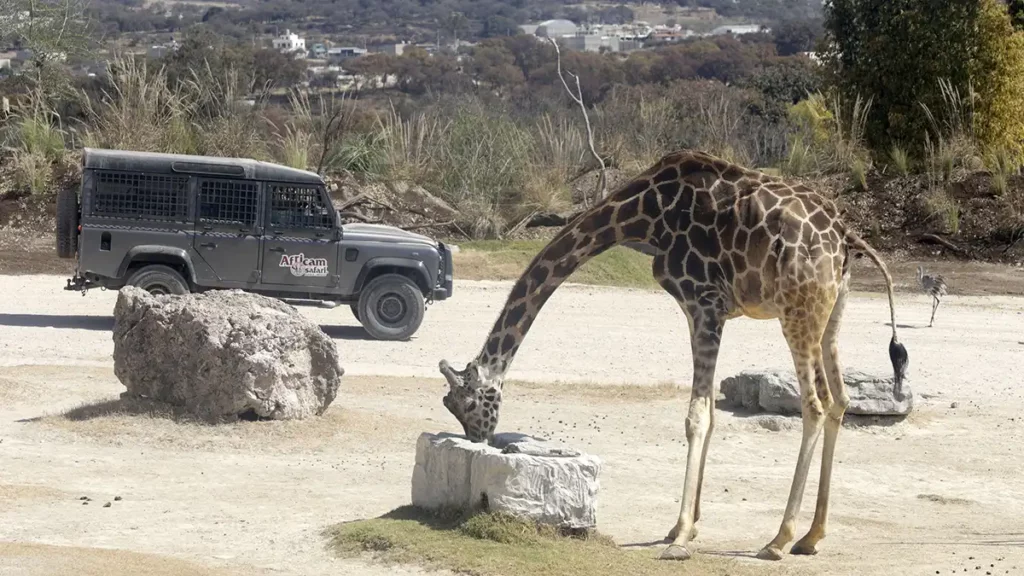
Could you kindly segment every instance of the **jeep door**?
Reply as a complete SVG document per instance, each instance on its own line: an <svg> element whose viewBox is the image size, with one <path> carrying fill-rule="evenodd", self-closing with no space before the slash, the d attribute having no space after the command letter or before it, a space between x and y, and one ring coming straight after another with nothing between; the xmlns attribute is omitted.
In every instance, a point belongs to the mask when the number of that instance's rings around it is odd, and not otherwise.
<svg viewBox="0 0 1024 576"><path fill-rule="evenodd" d="M265 183L267 211L263 240L262 283L267 289L290 290L301 292L326 293L337 287L338 271L338 245L335 236L338 232L333 209L323 186L302 184Z"/></svg>
<svg viewBox="0 0 1024 576"><path fill-rule="evenodd" d="M194 252L210 266L217 278L214 282L217 287L250 287L259 280L260 241L258 223L260 200L260 183L249 180L197 177L197 202L195 232L193 243Z"/></svg>

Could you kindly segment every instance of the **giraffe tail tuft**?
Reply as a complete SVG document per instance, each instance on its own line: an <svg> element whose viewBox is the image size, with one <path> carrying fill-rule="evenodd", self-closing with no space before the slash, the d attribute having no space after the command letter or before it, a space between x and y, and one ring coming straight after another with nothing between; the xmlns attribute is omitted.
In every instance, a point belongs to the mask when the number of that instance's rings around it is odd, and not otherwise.
<svg viewBox="0 0 1024 576"><path fill-rule="evenodd" d="M895 398L899 399L903 398L902 388L909 362L909 356L905 346L896 340L895 334L890 341L889 348L889 355L894 370L893 393Z"/></svg>
<svg viewBox="0 0 1024 576"><path fill-rule="evenodd" d="M909 363L909 355L905 346L898 341L892 278L879 254L859 236L850 230L844 230L844 238L852 251L862 254L872 261L883 275L885 280L891 319L892 335L889 345L889 355L894 370L893 389L894 397L903 398L902 388Z"/></svg>

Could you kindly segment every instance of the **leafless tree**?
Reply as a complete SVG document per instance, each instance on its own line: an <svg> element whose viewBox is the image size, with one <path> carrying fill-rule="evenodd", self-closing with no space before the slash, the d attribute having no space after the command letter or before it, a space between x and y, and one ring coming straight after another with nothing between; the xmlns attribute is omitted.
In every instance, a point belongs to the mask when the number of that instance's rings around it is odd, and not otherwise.
<svg viewBox="0 0 1024 576"><path fill-rule="evenodd" d="M606 167L604 161L596 151L592 127L584 100L583 101L579 76L567 71L563 73L561 59L560 49L555 38L549 38L556 52L557 72L564 87L570 98L580 107L584 120L587 133L587 138L589 149L599 166L599 178L595 198L600 199L604 198L607 192L606 177L605 171ZM566 79L566 74L573 80L575 87L575 93ZM590 207L590 198L584 196L584 207Z"/></svg>

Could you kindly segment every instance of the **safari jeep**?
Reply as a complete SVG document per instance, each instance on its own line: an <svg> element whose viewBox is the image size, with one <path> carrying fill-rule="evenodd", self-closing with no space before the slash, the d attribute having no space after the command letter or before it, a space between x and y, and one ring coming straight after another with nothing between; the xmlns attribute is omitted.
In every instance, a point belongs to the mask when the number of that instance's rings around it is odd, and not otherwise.
<svg viewBox="0 0 1024 576"><path fill-rule="evenodd" d="M76 259L76 270L65 289L85 292L94 286L113 290L129 284L159 295L237 288L299 304L347 304L372 338L403 341L416 333L423 319L426 304L452 297L454 271L449 247L424 236L388 226L364 224L341 224L322 179L315 173L252 160L85 149L81 190L61 190L57 202L57 255Z"/></svg>

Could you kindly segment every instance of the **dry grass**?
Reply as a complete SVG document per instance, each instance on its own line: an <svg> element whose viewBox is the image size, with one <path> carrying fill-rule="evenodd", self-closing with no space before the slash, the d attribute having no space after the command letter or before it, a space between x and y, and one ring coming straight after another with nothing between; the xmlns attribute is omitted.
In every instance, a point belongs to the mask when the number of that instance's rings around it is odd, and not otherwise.
<svg viewBox="0 0 1024 576"><path fill-rule="evenodd" d="M550 397L585 398L589 401L628 402L645 402L677 399L687 397L690 389L670 382L651 385L615 384L602 384L573 382L569 383L539 383L512 381L505 384L505 389L513 391L512 394L518 394L519 389L536 394L543 394Z"/></svg>
<svg viewBox="0 0 1024 576"><path fill-rule="evenodd" d="M545 246L546 242L537 240L524 241L479 241L460 244L460 252L455 255L454 264L458 278L469 280L517 280L537 253ZM574 273L569 280L574 283L648 289L661 289L654 280L651 270L651 257L627 248L617 247L602 254L585 264Z"/></svg>
<svg viewBox="0 0 1024 576"><path fill-rule="evenodd" d="M41 574L85 576L132 576L144 574L148 576L226 576L235 572L204 567L194 563L162 555L137 553L123 550L27 543L0 542L0 573L29 574Z"/></svg>
<svg viewBox="0 0 1024 576"><path fill-rule="evenodd" d="M56 489L43 486L20 484L0 484L0 505L5 507L10 506L17 502L21 502L35 500L51 500L71 497L69 493Z"/></svg>
<svg viewBox="0 0 1024 576"><path fill-rule="evenodd" d="M426 426L422 421L348 409L333 405L320 417L305 420L248 422L244 421L215 425L206 424L193 419L178 408L150 401L113 399L106 401L86 404L59 414L44 416L35 421L39 424L55 431L115 446L141 444L183 451L212 448L229 450L289 453L301 450L314 452L346 446L372 446L376 449L397 448L401 430L414 434Z"/></svg>
<svg viewBox="0 0 1024 576"><path fill-rule="evenodd" d="M941 229L941 231L946 233L955 234L959 231L960 223L960 207L956 200L950 196L946 190L942 188L935 188L926 195L925 200L925 204L930 216Z"/></svg>
<svg viewBox="0 0 1024 576"><path fill-rule="evenodd" d="M722 556L698 555L684 563L657 560L658 549L621 549L608 537L595 533L580 537L563 536L552 529L539 528L534 524L496 514L480 514L466 518L456 513L431 514L412 507L402 507L378 518L338 524L325 531L330 547L341 557L355 557L372 554L375 559L388 565L415 564L430 569L443 569L480 576L590 576L598 573L604 576L714 575L777 574L781 568L762 563L753 564Z"/></svg>

